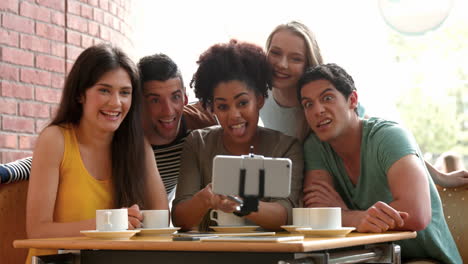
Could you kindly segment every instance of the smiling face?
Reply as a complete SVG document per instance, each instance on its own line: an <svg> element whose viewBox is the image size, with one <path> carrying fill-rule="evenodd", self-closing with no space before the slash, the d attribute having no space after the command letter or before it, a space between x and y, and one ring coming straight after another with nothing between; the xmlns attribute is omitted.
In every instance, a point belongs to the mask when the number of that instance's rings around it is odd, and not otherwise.
<svg viewBox="0 0 468 264"><path fill-rule="evenodd" d="M86 90L84 96L80 97L80 101L82 104L83 112L80 124L89 125L97 130L100 130L106 132L115 132L118 128L126 116L131 106L132 98L132 86L130 78L127 72L122 67L105 73L95 84Z"/></svg>
<svg viewBox="0 0 468 264"><path fill-rule="evenodd" d="M317 80L308 83L303 86L301 90L301 105L303 106L308 124L321 141L329 142L330 143L346 133L346 130L351 127L350 125L353 119L358 118L354 110L357 105L357 94L354 90L346 100L344 95L337 90L334 85L327 80Z"/></svg>
<svg viewBox="0 0 468 264"><path fill-rule="evenodd" d="M307 63L306 46L305 42L302 38L288 30L280 30L273 35L270 46L267 52L268 60L273 67L274 72L273 77L273 86L278 89L291 89L295 91L298 81L305 69Z"/></svg>
<svg viewBox="0 0 468 264"><path fill-rule="evenodd" d="M223 129L223 139L225 146L230 146L235 145L249 148L253 143L257 130L257 126L259 115L259 111L263 105L264 101L264 97L260 95L256 95L254 90L248 88L244 82L235 80L231 81L219 83L215 88L213 95L213 111Z"/></svg>
<svg viewBox="0 0 468 264"><path fill-rule="evenodd" d="M144 111L145 133L149 138L151 144L156 145L162 145L171 143L178 136L184 106L187 102L187 98L180 78L176 77L165 81L148 81L143 84L145 102L144 105Z"/></svg>

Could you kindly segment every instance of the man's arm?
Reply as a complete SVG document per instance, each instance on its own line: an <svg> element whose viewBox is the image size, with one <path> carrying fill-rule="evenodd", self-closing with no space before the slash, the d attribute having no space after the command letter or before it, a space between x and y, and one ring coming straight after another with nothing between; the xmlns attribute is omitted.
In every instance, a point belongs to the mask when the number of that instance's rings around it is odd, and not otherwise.
<svg viewBox="0 0 468 264"><path fill-rule="evenodd" d="M407 155L393 164L388 171L387 178L394 200L388 204L381 202L376 203L365 211L348 210L342 199L332 187L332 177L327 171L321 170L312 170L307 172L304 184L304 202L308 207L319 206L338 206L342 208L342 221L344 226L354 226L361 232L382 232L388 230L398 229L409 230L423 230L431 220L431 213L429 187L427 177L423 166L419 160L415 155Z"/></svg>
<svg viewBox="0 0 468 264"><path fill-rule="evenodd" d="M191 130L200 129L218 124L214 116L210 110L204 109L200 102L196 103L192 103L184 106L184 111L183 113L187 129Z"/></svg>
<svg viewBox="0 0 468 264"><path fill-rule="evenodd" d="M28 180L30 174L32 161L32 157L29 157L21 159L15 161L4 164L0 164L0 184L12 183L23 180Z"/></svg>
<svg viewBox="0 0 468 264"><path fill-rule="evenodd" d="M409 217L405 222L404 229L415 230L422 230L430 223L432 212L429 184L425 168L417 156L411 154L401 158L390 167L387 174L388 183L394 199L390 204L395 209L409 213Z"/></svg>

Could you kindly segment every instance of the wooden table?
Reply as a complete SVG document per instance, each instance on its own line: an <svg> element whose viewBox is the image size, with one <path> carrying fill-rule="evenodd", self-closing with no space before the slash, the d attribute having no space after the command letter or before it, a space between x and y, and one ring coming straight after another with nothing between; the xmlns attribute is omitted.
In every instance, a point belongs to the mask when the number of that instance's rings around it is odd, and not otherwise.
<svg viewBox="0 0 468 264"><path fill-rule="evenodd" d="M170 236L135 236L129 240L101 240L84 237L14 240L14 248L37 248L79 250L81 263L130 263L134 264L155 262L162 263L240 263L244 264L251 263L277 263L288 260L280 263L293 263L301 258L307 258L314 263L338 263L344 258L348 259L358 255L362 257L373 257L373 259L379 259L378 263L399 263L399 256L392 242L416 237L416 232L387 232L379 234L359 233L351 233L345 237L311 238L306 237L304 241L276 243L268 243L252 242L248 243L228 242L172 241Z"/></svg>

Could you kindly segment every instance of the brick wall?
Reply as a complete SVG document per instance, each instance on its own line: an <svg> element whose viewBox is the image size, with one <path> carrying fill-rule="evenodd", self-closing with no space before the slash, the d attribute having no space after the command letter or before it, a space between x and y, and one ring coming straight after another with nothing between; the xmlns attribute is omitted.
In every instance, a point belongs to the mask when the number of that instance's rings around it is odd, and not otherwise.
<svg viewBox="0 0 468 264"><path fill-rule="evenodd" d="M0 0L0 164L31 155L37 135L50 120L56 110L60 99L62 87L66 73L80 52L91 45L103 42L111 42L119 46L129 53L133 52L133 46L130 38L131 32L130 18L133 0Z"/></svg>

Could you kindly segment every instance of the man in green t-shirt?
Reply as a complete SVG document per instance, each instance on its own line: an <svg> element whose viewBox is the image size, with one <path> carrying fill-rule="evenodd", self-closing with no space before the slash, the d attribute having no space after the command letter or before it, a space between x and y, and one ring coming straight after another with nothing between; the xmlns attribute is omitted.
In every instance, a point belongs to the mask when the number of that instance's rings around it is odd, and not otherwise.
<svg viewBox="0 0 468 264"><path fill-rule="evenodd" d="M461 259L443 215L440 199L428 172L418 146L411 134L397 123L376 118L360 119L357 114L358 96L352 77L336 64L327 64L308 69L299 82L298 97L304 109L306 118L313 132L304 143L305 174L304 189L304 206L309 207L319 207L338 206L342 208L342 221L344 226L356 227L358 232L383 232L389 230L408 230L419 231L416 239L399 241L404 259L430 259L445 263L461 263Z"/></svg>

